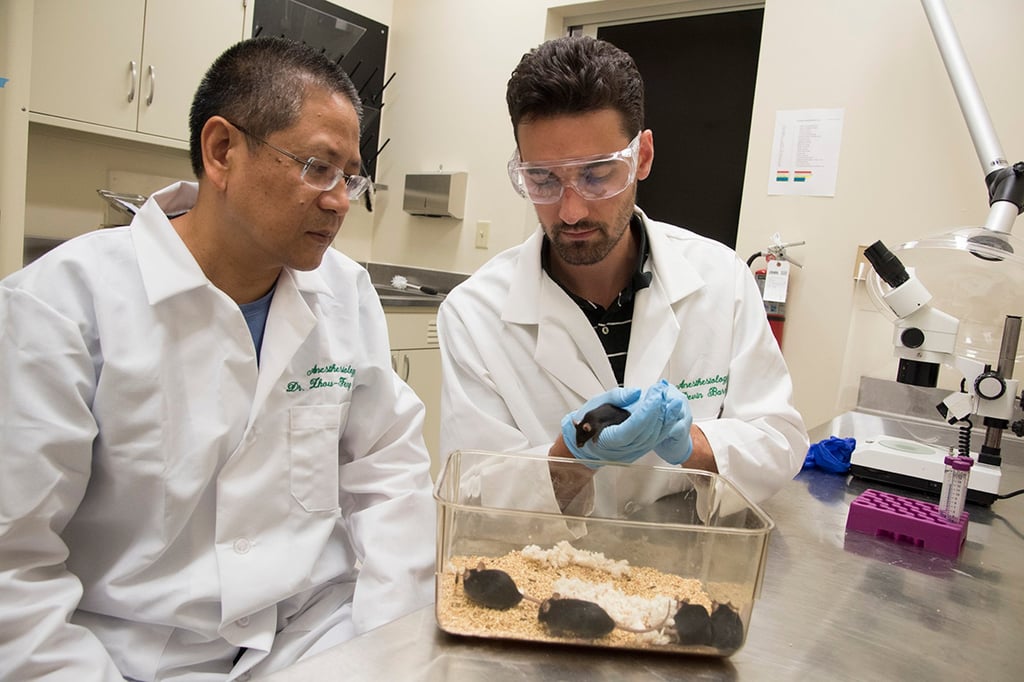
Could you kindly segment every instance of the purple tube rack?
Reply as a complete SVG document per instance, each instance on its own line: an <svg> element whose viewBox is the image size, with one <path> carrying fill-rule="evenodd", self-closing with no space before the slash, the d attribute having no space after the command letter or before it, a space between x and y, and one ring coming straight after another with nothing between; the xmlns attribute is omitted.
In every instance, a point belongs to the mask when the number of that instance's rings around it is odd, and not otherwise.
<svg viewBox="0 0 1024 682"><path fill-rule="evenodd" d="M959 522L951 522L943 516L937 505L871 489L861 493L851 504L847 519L846 529L889 539L895 542L911 544L926 550L953 557L958 556L966 538L969 515L967 511L962 512Z"/></svg>

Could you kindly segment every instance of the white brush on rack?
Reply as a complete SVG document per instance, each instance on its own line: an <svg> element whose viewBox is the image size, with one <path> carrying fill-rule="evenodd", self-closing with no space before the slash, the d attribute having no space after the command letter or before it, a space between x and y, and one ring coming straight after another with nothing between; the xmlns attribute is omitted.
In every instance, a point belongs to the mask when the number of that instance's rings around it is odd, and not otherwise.
<svg viewBox="0 0 1024 682"><path fill-rule="evenodd" d="M401 275L394 275L391 280L391 286L396 289L400 290L411 289L415 289L427 295L438 295L438 290L432 287L410 283L406 277Z"/></svg>

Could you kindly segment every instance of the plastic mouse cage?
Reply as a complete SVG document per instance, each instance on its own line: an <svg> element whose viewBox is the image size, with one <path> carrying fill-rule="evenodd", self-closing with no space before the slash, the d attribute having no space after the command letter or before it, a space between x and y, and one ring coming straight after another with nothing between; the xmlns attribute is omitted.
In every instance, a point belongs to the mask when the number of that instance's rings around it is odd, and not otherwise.
<svg viewBox="0 0 1024 682"><path fill-rule="evenodd" d="M438 522L435 612L440 629L454 635L716 656L729 656L744 644L753 607L760 591L773 521L729 480L717 474L673 467L590 463L511 453L455 451L446 462L435 488Z"/></svg>

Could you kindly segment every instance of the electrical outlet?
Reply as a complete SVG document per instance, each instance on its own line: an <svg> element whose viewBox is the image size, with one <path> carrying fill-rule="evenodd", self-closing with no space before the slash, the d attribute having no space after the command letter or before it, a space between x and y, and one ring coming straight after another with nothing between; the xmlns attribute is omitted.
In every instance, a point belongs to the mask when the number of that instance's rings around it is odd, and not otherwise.
<svg viewBox="0 0 1024 682"><path fill-rule="evenodd" d="M488 247L490 226L490 221L482 220L478 220L476 227L475 246L479 249L487 249Z"/></svg>

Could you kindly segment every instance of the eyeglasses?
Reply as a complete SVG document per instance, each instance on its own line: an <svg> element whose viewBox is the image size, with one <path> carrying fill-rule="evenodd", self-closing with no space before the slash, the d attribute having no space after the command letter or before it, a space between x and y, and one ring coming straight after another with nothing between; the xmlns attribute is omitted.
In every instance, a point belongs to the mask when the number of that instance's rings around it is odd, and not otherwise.
<svg viewBox="0 0 1024 682"><path fill-rule="evenodd" d="M300 177L308 186L321 191L331 191L344 179L347 195L350 200L356 200L369 188L370 182L369 178L363 176L346 174L341 168L314 156L304 160L300 157L276 146L254 135L238 124L231 123L241 132L256 141L265 145L302 165L302 169Z"/></svg>
<svg viewBox="0 0 1024 682"><path fill-rule="evenodd" d="M636 178L640 137L639 132L625 149L610 154L536 163L523 163L517 149L508 164L508 173L513 186L519 194L537 204L549 204L558 202L562 197L566 187L570 187L583 198L589 200L599 200L614 197L627 189Z"/></svg>

